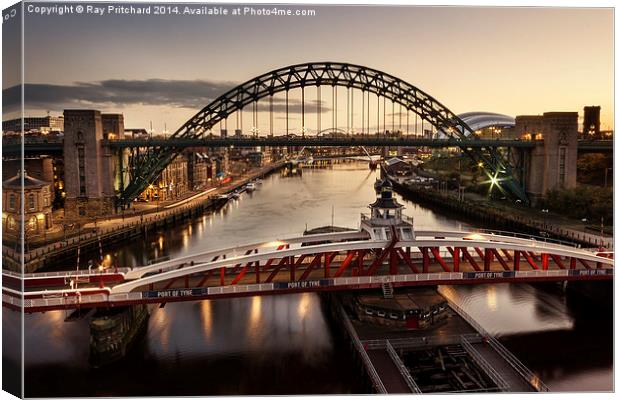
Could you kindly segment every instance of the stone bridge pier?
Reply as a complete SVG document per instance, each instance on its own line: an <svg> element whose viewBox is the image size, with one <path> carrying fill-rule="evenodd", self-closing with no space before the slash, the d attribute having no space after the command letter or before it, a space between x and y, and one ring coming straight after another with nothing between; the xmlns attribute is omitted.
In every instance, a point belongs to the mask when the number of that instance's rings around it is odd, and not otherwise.
<svg viewBox="0 0 620 400"><path fill-rule="evenodd" d="M517 157L522 157L516 162L523 166L520 178L533 205L535 205L551 190L564 188L568 189L576 187L577 165L578 125L578 112L547 112L542 115L526 116L517 116L515 122L515 131L519 138L528 139L535 142L535 146L532 150L520 153Z"/></svg>
<svg viewBox="0 0 620 400"><path fill-rule="evenodd" d="M63 149L66 196L65 201L65 217L67 221L85 220L113 214L115 209L114 178L116 174L115 167L115 158L108 147L102 145L102 141L110 135L121 136L124 132L123 116L119 114L104 114L96 110L64 110L65 128Z"/></svg>

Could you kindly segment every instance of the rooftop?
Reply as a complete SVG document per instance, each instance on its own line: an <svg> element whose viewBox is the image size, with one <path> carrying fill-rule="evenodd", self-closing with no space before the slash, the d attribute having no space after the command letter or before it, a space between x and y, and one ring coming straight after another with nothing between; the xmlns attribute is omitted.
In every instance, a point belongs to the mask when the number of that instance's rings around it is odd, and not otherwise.
<svg viewBox="0 0 620 400"><path fill-rule="evenodd" d="M34 188L43 187L49 185L49 183L35 178L30 176L24 170L23 174L24 178L23 185L24 188ZM21 189L22 187L21 177L22 173L20 170L17 175L3 182L2 186L5 188Z"/></svg>

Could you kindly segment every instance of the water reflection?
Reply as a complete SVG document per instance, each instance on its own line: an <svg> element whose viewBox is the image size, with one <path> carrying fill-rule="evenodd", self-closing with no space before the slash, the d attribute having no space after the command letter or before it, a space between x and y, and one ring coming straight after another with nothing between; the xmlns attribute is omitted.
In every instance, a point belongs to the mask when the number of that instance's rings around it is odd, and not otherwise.
<svg viewBox="0 0 620 400"><path fill-rule="evenodd" d="M496 286L492 285L491 284L488 288L487 293L487 303L489 310L493 311L497 311L497 301Z"/></svg>
<svg viewBox="0 0 620 400"><path fill-rule="evenodd" d="M565 329L572 329L573 321L565 304L557 297L551 294L542 292L527 284L485 284L481 285L442 286L441 292L461 307L486 330L495 336L510 335L539 331Z"/></svg>
<svg viewBox="0 0 620 400"><path fill-rule="evenodd" d="M200 303L201 305L201 313L203 328L204 337L205 341L209 340L211 336L212 330L212 308L211 301L205 300Z"/></svg>
<svg viewBox="0 0 620 400"><path fill-rule="evenodd" d="M259 331L261 315L261 296L253 296L251 300L251 308L249 320L247 326L247 335L253 343L253 344L257 344L257 336Z"/></svg>
<svg viewBox="0 0 620 400"><path fill-rule="evenodd" d="M300 318L301 318L303 322L309 311L310 301L310 294L308 293L304 293L300 295L300 299L298 309L298 313Z"/></svg>

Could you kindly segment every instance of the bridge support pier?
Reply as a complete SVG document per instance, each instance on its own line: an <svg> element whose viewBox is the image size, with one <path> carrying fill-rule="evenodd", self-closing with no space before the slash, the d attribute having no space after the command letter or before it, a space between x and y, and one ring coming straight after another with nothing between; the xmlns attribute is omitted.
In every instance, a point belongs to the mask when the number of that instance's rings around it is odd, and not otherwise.
<svg viewBox="0 0 620 400"><path fill-rule="evenodd" d="M515 122L515 131L520 135L535 141L536 147L531 151L531 155L526 158L526 190L533 204L537 203L551 190L561 188L573 189L576 185L578 131L578 114L574 112L549 112L539 116L517 116Z"/></svg>
<svg viewBox="0 0 620 400"><path fill-rule="evenodd" d="M149 310L145 304L107 309L98 309L90 323L90 361L93 366L101 366L115 362L125 357L125 356L140 335L146 330L149 316Z"/></svg>
<svg viewBox="0 0 620 400"><path fill-rule="evenodd" d="M65 205L65 220L89 220L93 217L99 217L109 215L115 212L114 176L115 176L116 160L112 155L110 149L102 145L103 140L111 133L120 135L124 134L123 116L116 114L103 114L95 110L64 110L65 129L63 146L65 190L66 194Z"/></svg>

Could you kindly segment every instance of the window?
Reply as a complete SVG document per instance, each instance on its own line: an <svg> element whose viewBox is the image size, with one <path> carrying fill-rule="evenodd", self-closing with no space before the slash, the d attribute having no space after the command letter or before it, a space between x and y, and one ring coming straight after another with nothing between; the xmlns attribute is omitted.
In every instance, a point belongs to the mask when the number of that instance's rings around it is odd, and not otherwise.
<svg viewBox="0 0 620 400"><path fill-rule="evenodd" d="M30 210L34 210L35 208L35 195L32 193L31 192L28 196L28 207Z"/></svg>
<svg viewBox="0 0 620 400"><path fill-rule="evenodd" d="M37 221L36 217L33 216L33 217L29 219L28 228L29 229L35 231L37 230Z"/></svg>
<svg viewBox="0 0 620 400"><path fill-rule="evenodd" d="M78 147L78 168L79 190L80 196L86 196L86 185L85 180L86 182L85 171L85 156L84 145Z"/></svg>
<svg viewBox="0 0 620 400"><path fill-rule="evenodd" d="M15 196L14 194L10 194L9 199L9 208L10 210L14 210L15 208Z"/></svg>
<svg viewBox="0 0 620 400"><path fill-rule="evenodd" d="M566 167L566 148L562 147L559 152L559 186L563 188L565 184Z"/></svg>

